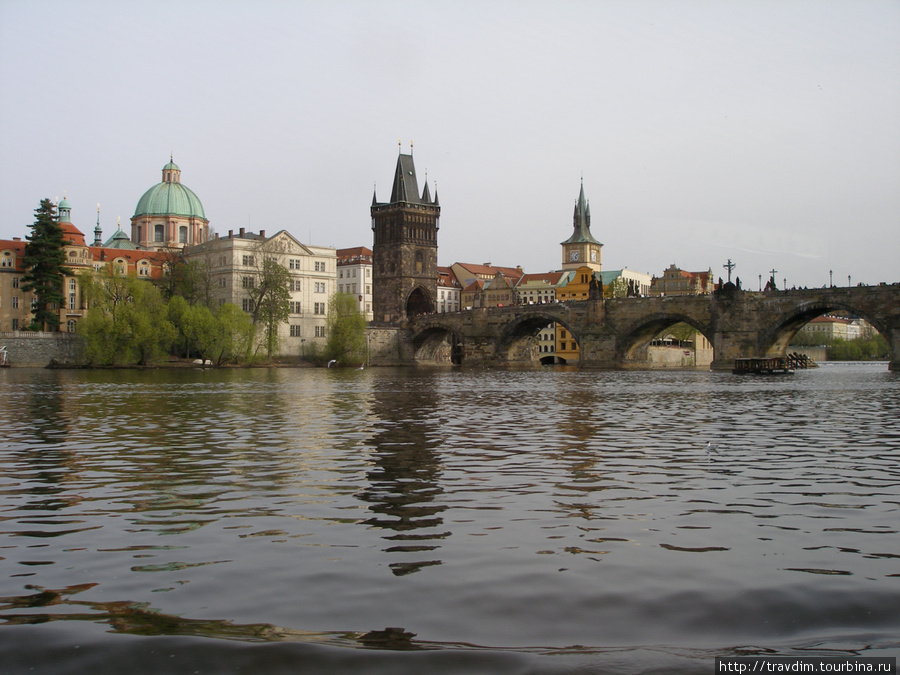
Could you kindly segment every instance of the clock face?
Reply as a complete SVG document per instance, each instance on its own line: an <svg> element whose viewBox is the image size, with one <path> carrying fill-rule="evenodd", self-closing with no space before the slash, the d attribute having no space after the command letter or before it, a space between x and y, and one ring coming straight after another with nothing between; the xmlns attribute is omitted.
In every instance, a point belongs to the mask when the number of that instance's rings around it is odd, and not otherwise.
<svg viewBox="0 0 900 675"><path fill-rule="evenodd" d="M580 252L577 250L572 250L569 255L571 262L575 262L579 261L580 257Z"/></svg>
<svg viewBox="0 0 900 675"><path fill-rule="evenodd" d="M596 262L597 260L597 252L596 250L592 250L590 254L591 262Z"/></svg>

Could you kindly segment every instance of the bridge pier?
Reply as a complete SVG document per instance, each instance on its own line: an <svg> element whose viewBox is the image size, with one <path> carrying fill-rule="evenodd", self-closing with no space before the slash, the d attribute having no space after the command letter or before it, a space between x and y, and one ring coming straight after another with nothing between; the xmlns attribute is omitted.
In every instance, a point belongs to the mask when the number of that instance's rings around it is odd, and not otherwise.
<svg viewBox="0 0 900 675"><path fill-rule="evenodd" d="M710 369L716 371L732 371L735 359L762 356L758 353L759 335L757 331L723 331L714 333L712 341L714 353L714 358L710 365Z"/></svg>
<svg viewBox="0 0 900 675"><path fill-rule="evenodd" d="M588 334L581 335L580 344L579 367L585 369L599 369L612 370L620 367L616 357L616 334Z"/></svg>
<svg viewBox="0 0 900 675"><path fill-rule="evenodd" d="M891 351L891 359L888 366L890 371L900 372L900 327L895 327L887 334L885 336L890 345Z"/></svg>

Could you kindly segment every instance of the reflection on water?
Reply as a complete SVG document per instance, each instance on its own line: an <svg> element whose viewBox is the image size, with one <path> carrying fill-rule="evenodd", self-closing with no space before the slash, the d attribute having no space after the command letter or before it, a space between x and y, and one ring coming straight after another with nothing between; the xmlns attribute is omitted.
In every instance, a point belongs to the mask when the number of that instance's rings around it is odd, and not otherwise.
<svg viewBox="0 0 900 675"><path fill-rule="evenodd" d="M443 521L440 515L447 507L438 502L442 494L440 450L445 444L438 427L436 413L440 408L434 389L436 382L417 381L415 388L405 386L402 382L390 387L382 387L374 392L371 413L376 420L368 444L372 449L371 458L372 468L365 474L369 484L358 496L374 515L362 521L365 525L392 531L383 537L393 543L384 551L396 554L414 554L438 549L440 540L450 535L449 531L440 531ZM424 567L441 564L440 559L419 560L390 562L390 570L398 576L415 572Z"/></svg>
<svg viewBox="0 0 900 675"><path fill-rule="evenodd" d="M199 660L214 672L240 664L253 671L294 672L299 662L314 672L560 672L581 667L619 672L709 672L715 656L759 653L900 655L900 467L900 381L880 364L841 364L782 378L745 378L719 373L587 373L569 369L528 372L459 370L3 371L0 375L0 408L6 412L0 452L0 659L23 670L104 672L124 658L160 673L155 654L171 651L185 673ZM277 651L245 651L238 643L281 643ZM714 455L703 450L711 438L721 445Z"/></svg>

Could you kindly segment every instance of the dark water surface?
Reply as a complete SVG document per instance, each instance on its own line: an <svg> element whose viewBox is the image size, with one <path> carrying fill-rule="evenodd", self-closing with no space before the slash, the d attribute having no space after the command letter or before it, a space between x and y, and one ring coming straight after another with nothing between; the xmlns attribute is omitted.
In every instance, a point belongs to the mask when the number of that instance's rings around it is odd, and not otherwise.
<svg viewBox="0 0 900 675"><path fill-rule="evenodd" d="M717 373L373 369L369 370L87 371L7 370L0 372L0 656L3 672L76 673L274 673L321 672L414 673L713 672L713 657L751 654L900 656L900 379L881 364L830 364L789 377L758 378ZM709 438L721 443L715 457L703 450Z"/></svg>

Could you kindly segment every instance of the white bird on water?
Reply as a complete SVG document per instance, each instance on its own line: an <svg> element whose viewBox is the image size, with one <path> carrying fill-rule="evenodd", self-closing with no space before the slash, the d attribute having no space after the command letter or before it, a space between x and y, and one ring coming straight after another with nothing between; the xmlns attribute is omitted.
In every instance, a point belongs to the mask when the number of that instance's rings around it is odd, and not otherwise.
<svg viewBox="0 0 900 675"><path fill-rule="evenodd" d="M719 443L717 442L708 441L705 449L708 454L716 454Z"/></svg>
<svg viewBox="0 0 900 675"><path fill-rule="evenodd" d="M332 365L337 363L338 362L336 359L332 359L327 363L327 367L330 368Z"/></svg>

